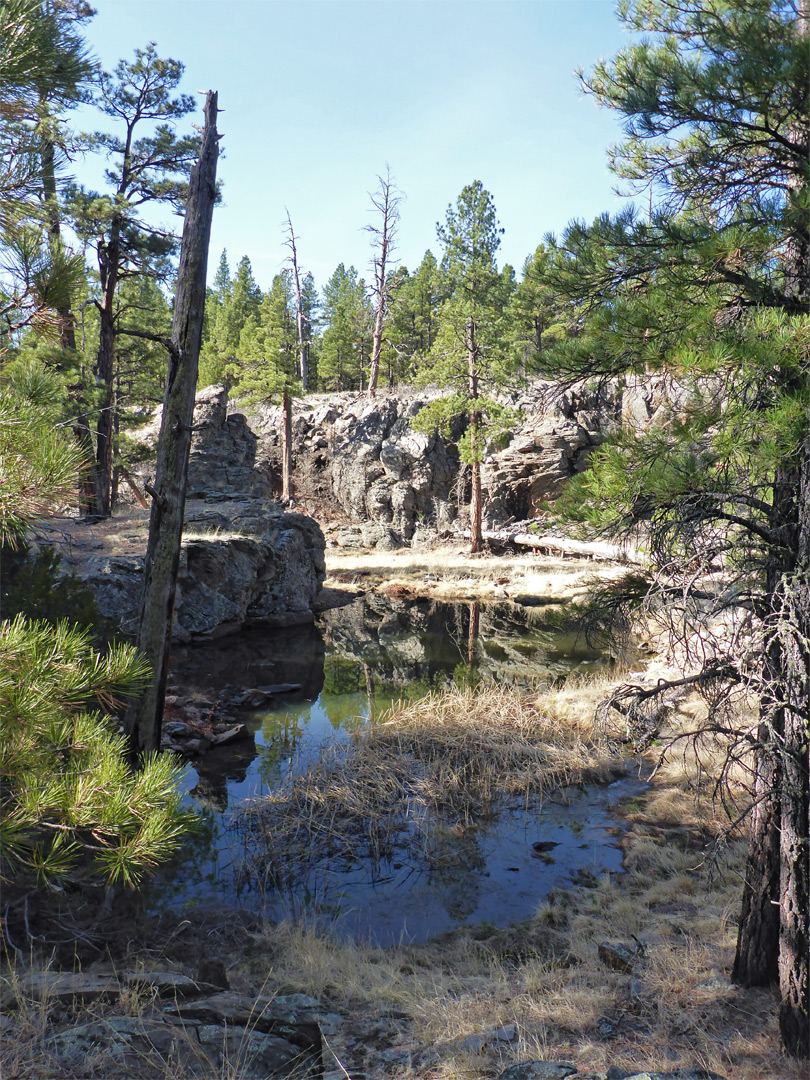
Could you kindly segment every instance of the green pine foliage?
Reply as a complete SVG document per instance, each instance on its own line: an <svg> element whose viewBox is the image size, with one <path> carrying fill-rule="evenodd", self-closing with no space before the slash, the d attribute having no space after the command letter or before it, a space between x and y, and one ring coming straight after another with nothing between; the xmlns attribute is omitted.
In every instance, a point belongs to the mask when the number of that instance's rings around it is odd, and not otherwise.
<svg viewBox="0 0 810 1080"><path fill-rule="evenodd" d="M61 384L56 376L43 367L32 364L8 366L0 383L0 537L3 543L14 548L22 542L29 527L39 518L53 512L53 506L74 501L81 458L79 450L62 427L54 427L60 419L63 401Z"/></svg>
<svg viewBox="0 0 810 1080"><path fill-rule="evenodd" d="M239 396L249 402L269 402L300 393L301 387L298 366L298 339L288 273L274 276L270 291L263 298L257 317L251 317L243 328L240 340L241 375L239 385Z"/></svg>
<svg viewBox="0 0 810 1080"><path fill-rule="evenodd" d="M0 713L3 717L3 738L0 745L0 880L29 878L41 885L60 881L101 879L131 885L171 854L189 820L180 809L177 782L180 770L171 757L155 755L137 772L128 765L126 741L108 712L143 682L148 674L133 648L115 645L102 657L93 650L87 634L66 622L54 625L18 617L0 624Z"/></svg>
<svg viewBox="0 0 810 1080"><path fill-rule="evenodd" d="M438 325L430 351L428 364L423 367L418 382L445 387L449 393L422 408L413 422L419 431L427 431L438 428L448 433L454 420L461 420L467 427L459 445L464 462L479 463L493 443L498 443L517 420L516 412L497 401L497 391L509 385L516 372L514 358L507 346L506 312L515 288L513 270L507 266L499 273L495 260L501 233L491 195L478 180L464 188L455 207L447 207L445 226L437 226L438 237L445 249L440 272L444 283L445 298L439 310ZM469 420L474 415L484 422L486 436Z"/></svg>
<svg viewBox="0 0 810 1080"><path fill-rule="evenodd" d="M365 283L353 265L347 268L341 262L323 289L322 320L326 325L319 348L318 381L320 390L363 390L367 377L371 350L372 310L367 298Z"/></svg>
<svg viewBox="0 0 810 1080"><path fill-rule="evenodd" d="M229 276L227 253L223 251L218 268L213 290L207 301L207 319L200 358L198 383L200 387L222 383L229 387L239 384L244 371L240 348L243 333L249 324L256 325L259 320L259 313L262 302L262 292L255 280L249 258L242 256L232 277Z"/></svg>

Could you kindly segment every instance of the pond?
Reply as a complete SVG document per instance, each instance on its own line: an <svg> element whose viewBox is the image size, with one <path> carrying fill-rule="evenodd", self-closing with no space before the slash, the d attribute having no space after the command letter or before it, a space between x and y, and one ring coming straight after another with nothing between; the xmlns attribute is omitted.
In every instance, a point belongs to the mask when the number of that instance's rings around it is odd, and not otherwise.
<svg viewBox="0 0 810 1080"><path fill-rule="evenodd" d="M154 906L223 903L249 908L272 919L295 917L326 924L337 936L387 945L401 941L421 941L466 922L506 925L531 915L551 889L621 869L611 808L619 798L638 789L631 779L586 791L570 789L533 804L505 805L496 817L463 828L458 822L436 822L429 859L415 860L404 852L379 860L303 860L298 877L272 882L251 871L256 860L239 815L244 806L302 771L325 747L347 742L398 700L416 698L452 683L473 687L489 682L529 687L604 666L610 661L571 638L545 630L537 613L514 605L447 604L372 594L346 607L325 612L314 626L271 632L256 631L176 652L172 679L181 694L219 702L239 700L248 689L286 685L299 688L268 696L260 708L239 714L254 738L219 748L188 766L183 781L188 800L198 811L202 828L187 841L178 861L159 875L150 891Z"/></svg>

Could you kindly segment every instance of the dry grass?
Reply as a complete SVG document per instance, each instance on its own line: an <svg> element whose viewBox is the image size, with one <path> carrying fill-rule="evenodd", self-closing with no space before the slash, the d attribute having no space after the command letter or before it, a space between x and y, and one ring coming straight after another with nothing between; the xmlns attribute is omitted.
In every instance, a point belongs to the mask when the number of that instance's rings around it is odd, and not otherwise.
<svg viewBox="0 0 810 1080"><path fill-rule="evenodd" d="M784 1057L779 1050L775 998L769 990L744 990L730 984L746 842L740 835L728 838L719 863L710 858L713 841L727 829L727 819L712 801L707 754L698 759L685 751L660 767L646 793L625 804L624 873L592 887L554 893L529 922L511 929L464 928L428 944L383 950L337 944L314 932L283 926L269 931L256 956L271 958L273 980L319 997L350 1018L350 1030L362 1043L364 1032L378 1030L381 1013L393 1011L385 1045L403 1048L400 1080L468 1080L495 1075L511 1062L536 1058L571 1061L581 1071L705 1068L733 1080L806 1080L806 1065ZM555 739L556 725L571 725L577 741L591 691L580 683L544 697L541 720ZM598 958L600 941L641 941L646 952L632 976L608 968ZM375 1056L371 1037L367 1054L338 1040L336 1050L347 1069L375 1077L390 1071ZM460 1039L512 1023L518 1034L512 1043L494 1043L473 1054ZM652 755L645 760L648 773L656 762Z"/></svg>
<svg viewBox="0 0 810 1080"><path fill-rule="evenodd" d="M745 847L742 836L730 836L716 865L707 854L728 823L711 799L716 764L705 746L698 755L685 746L657 770L649 789L623 806L624 873L589 887L555 892L540 905L533 919L512 928L465 927L429 943L384 949L343 944L315 930L288 923L266 929L240 958L230 957L232 982L245 992L310 993L343 1019L326 1033L335 1073L402 1080L480 1080L495 1077L514 1060L569 1060L581 1071L705 1068L733 1080L806 1080L806 1065L780 1055L773 992L735 988L728 979L733 958ZM320 764L299 791L296 814L309 815L299 842L331 845L342 818L356 824L375 812L384 820L403 799L414 813L475 816L493 808L503 788L519 798L588 770L608 767L591 737L589 717L605 686L571 680L563 687L529 699L494 689L487 698L459 691L405 708L336 758ZM42 1053L48 1017L28 1005L26 1054L5 1049L6 1063L16 1052L17 1071L3 1076L49 1076ZM598 958L600 941L641 941L646 953L631 976L608 968ZM463 1039L513 1023L515 1040L471 1048ZM294 820L288 806L255 819L263 828ZM651 751L643 766L648 774L656 763Z"/></svg>
<svg viewBox="0 0 810 1080"><path fill-rule="evenodd" d="M331 747L303 772L253 804L242 816L257 877L277 886L298 879L317 863L348 864L361 858L376 864L397 854L430 864L440 857L441 830L471 828L511 802L540 797L543 792L581 779L608 779L613 763L605 751L573 726L543 709L539 699L530 700L495 685L475 690L455 687L412 703L397 705L372 727L357 734L348 745Z"/></svg>
<svg viewBox="0 0 810 1080"><path fill-rule="evenodd" d="M608 580L625 572L621 566L578 558L555 558L533 554L504 556L472 555L455 543L431 547L390 551L347 551L331 548L326 551L327 585L344 587L352 583L365 589L371 587L404 588L414 593L440 600L488 599L501 600L524 594L543 598L548 602L564 602L585 596L589 583L596 577Z"/></svg>

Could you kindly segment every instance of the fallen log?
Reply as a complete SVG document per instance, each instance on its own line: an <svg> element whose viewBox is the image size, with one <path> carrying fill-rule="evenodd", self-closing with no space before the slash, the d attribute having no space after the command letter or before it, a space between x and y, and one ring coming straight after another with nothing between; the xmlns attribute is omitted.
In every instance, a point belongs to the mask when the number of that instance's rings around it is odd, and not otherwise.
<svg viewBox="0 0 810 1080"><path fill-rule="evenodd" d="M521 532L510 535L509 539L516 545L544 551L548 553L557 553L608 561L616 561L626 563L643 564L647 561L639 552L631 548L603 542L595 542L579 541L565 538Z"/></svg>

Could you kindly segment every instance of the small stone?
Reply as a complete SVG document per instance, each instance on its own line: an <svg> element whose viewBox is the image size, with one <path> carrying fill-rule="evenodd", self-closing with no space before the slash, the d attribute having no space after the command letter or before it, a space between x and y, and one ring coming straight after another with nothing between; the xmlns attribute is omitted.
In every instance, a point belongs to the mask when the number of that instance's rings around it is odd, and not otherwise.
<svg viewBox="0 0 810 1080"><path fill-rule="evenodd" d="M562 1062L535 1060L517 1063L509 1067L500 1075L499 1080L563 1080L567 1077L574 1076L577 1072L577 1068L568 1062Z"/></svg>
<svg viewBox="0 0 810 1080"><path fill-rule="evenodd" d="M182 737L192 734L192 729L189 724L179 721L163 722L162 728L162 732L170 737Z"/></svg>
<svg viewBox="0 0 810 1080"><path fill-rule="evenodd" d="M516 1036L516 1028L514 1024L510 1024L497 1029L480 1034L471 1035L459 1040L458 1044L468 1051L474 1053L479 1053L486 1046L496 1042L512 1042Z"/></svg>
<svg viewBox="0 0 810 1080"><path fill-rule="evenodd" d="M638 999L647 995L648 991L648 985L641 979L633 977L630 981L629 993L631 998Z"/></svg>
<svg viewBox="0 0 810 1080"><path fill-rule="evenodd" d="M627 974L631 974L642 955L641 947L636 943L630 944L618 942L601 942L598 947L598 957L607 966Z"/></svg>
<svg viewBox="0 0 810 1080"><path fill-rule="evenodd" d="M151 989L155 990L159 996L186 996L202 993L207 993L216 987L200 985L188 976L172 972L150 971L152 972L136 972L124 973L123 979L126 985Z"/></svg>
<svg viewBox="0 0 810 1080"><path fill-rule="evenodd" d="M606 1040L611 1040L616 1038L619 1032L618 1023L610 1018L606 1017L602 1017L597 1020L596 1027L601 1037Z"/></svg>

